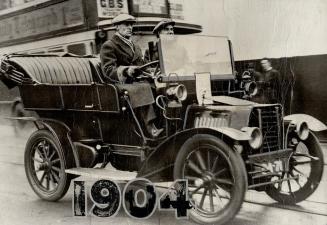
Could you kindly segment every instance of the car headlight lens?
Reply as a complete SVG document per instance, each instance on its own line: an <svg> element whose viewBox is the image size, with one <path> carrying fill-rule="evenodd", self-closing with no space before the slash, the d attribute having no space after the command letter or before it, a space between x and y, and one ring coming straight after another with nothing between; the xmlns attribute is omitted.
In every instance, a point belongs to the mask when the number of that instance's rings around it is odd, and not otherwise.
<svg viewBox="0 0 327 225"><path fill-rule="evenodd" d="M253 82L249 82L245 83L245 86L244 87L247 94L252 95L256 95L258 92L258 88L256 83L252 81Z"/></svg>
<svg viewBox="0 0 327 225"><path fill-rule="evenodd" d="M260 129L256 127L245 127L241 130L245 132L252 138L248 141L250 146L250 147L254 149L258 149L262 146L263 142L263 138L262 133Z"/></svg>
<svg viewBox="0 0 327 225"><path fill-rule="evenodd" d="M182 84L181 84L174 86L170 87L166 90L166 94L171 97L173 97L178 100L180 101L184 101L187 97L187 91L186 87Z"/></svg>
<svg viewBox="0 0 327 225"><path fill-rule="evenodd" d="M299 138L299 139L304 140L306 140L307 139L309 135L309 131L308 124L305 122L300 122L302 123L298 123L296 126L296 130L295 131L297 134Z"/></svg>

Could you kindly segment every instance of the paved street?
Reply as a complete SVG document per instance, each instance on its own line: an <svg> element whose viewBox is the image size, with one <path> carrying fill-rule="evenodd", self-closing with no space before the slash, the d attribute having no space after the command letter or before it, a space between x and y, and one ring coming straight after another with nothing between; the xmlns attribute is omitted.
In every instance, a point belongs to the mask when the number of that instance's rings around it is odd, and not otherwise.
<svg viewBox="0 0 327 225"><path fill-rule="evenodd" d="M21 132L19 136L15 135L13 127L6 125L0 125L0 178L1 182L0 187L0 225L17 225L34 224L47 225L64 224L71 225L75 224L82 225L123 224L141 224L166 225L181 224L186 225L195 223L185 220L179 220L175 219L174 212L166 212L158 211L150 218L146 220L136 220L128 217L122 208L116 218L97 218L93 216L78 218L72 216L72 189L69 190L67 195L60 201L55 203L51 203L40 200L34 193L30 187L25 176L23 161L23 156L24 146L28 136L29 131L25 132ZM234 220L229 225L306 225L327 225L327 175L325 173L322 181L317 191L307 200L296 206L289 207L276 203L263 193L251 191L247 193L246 200L240 212ZM119 172L116 172L118 178L120 176Z"/></svg>

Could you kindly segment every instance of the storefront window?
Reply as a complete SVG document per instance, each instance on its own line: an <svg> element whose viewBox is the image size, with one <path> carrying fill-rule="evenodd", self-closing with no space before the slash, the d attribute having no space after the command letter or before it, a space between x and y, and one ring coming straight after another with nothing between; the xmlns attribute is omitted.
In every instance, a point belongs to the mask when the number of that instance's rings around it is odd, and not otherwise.
<svg viewBox="0 0 327 225"><path fill-rule="evenodd" d="M26 3L26 5L30 5L31 2L35 2L35 4L36 4L47 1L52 1L50 0L0 0L0 11L2 10L11 9L11 8L24 6Z"/></svg>

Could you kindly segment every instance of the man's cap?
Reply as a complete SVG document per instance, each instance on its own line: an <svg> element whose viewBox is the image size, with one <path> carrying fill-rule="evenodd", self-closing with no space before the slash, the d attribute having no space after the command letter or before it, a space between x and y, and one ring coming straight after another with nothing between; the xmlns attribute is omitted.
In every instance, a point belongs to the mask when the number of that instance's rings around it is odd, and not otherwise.
<svg viewBox="0 0 327 225"><path fill-rule="evenodd" d="M161 21L154 27L153 32L155 34L159 32L164 27L168 25L172 25L173 26L175 25L175 21L174 21L170 19L164 19Z"/></svg>
<svg viewBox="0 0 327 225"><path fill-rule="evenodd" d="M113 18L112 23L112 24L116 25L121 23L128 22L135 23L136 21L135 17L131 15L127 14L119 14L119 15Z"/></svg>

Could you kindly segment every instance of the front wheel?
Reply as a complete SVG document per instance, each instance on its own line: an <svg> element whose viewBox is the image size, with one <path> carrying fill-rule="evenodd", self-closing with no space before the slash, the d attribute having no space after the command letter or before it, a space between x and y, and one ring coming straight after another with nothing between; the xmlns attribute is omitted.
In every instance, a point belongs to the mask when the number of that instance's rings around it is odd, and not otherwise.
<svg viewBox="0 0 327 225"><path fill-rule="evenodd" d="M64 152L60 144L53 134L46 130L38 130L33 133L26 144L24 160L25 160L25 170L27 178L34 192L41 198L48 201L56 201L62 198L66 193L70 184L70 180L68 176L65 172L66 165L68 165L66 161Z"/></svg>
<svg viewBox="0 0 327 225"><path fill-rule="evenodd" d="M188 179L189 187L189 197L193 208L189 211L191 219L202 224L210 224L214 223L221 224L228 222L238 213L243 202L244 196L247 189L247 181L246 170L242 159L239 154L235 152L221 140L211 135L199 134L190 138L184 143L177 156L174 167L174 179Z"/></svg>
<svg viewBox="0 0 327 225"><path fill-rule="evenodd" d="M271 180L285 179L285 181L275 183L267 188L266 192L270 197L279 202L284 204L288 204L292 205L302 201L306 199L315 191L318 186L320 182L322 177L324 164L323 159L323 154L319 143L316 137L311 133L310 134L307 140L298 142L297 144L293 146L293 152L290 159L289 164L288 172L283 172L280 174L280 178L275 177Z"/></svg>

